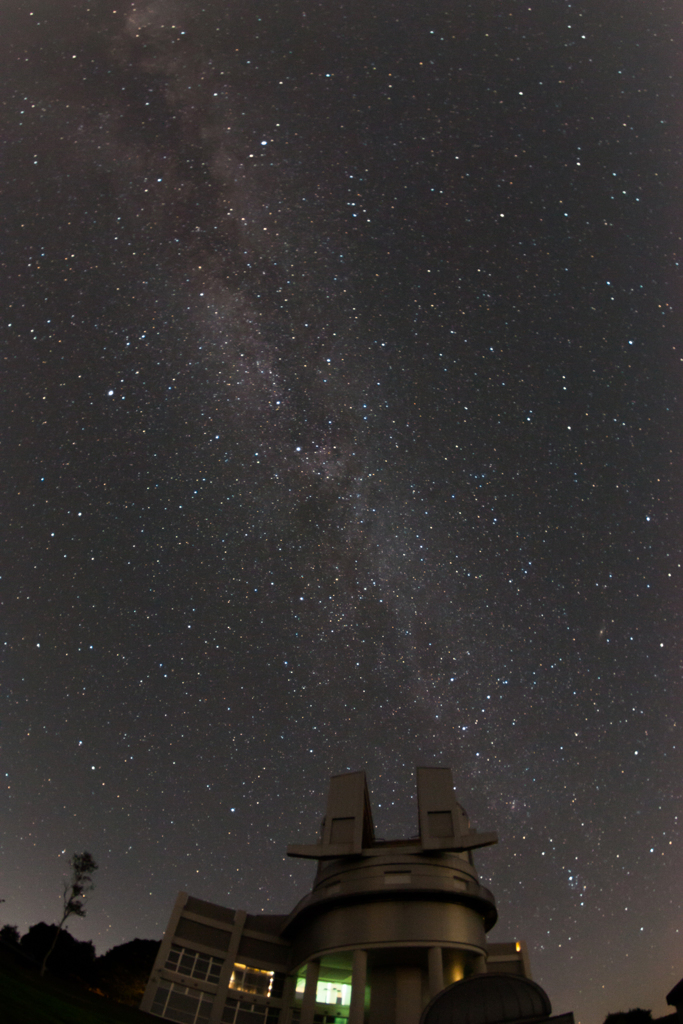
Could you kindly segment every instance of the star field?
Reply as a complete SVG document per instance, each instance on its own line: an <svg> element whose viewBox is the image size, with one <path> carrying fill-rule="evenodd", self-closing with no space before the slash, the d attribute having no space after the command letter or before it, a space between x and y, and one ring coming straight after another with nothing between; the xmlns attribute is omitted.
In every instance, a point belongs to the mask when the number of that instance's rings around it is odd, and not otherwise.
<svg viewBox="0 0 683 1024"><path fill-rule="evenodd" d="M87 918L72 929L104 951L120 941L161 936L178 890L252 912L284 913L309 887L309 869L284 857L286 844L316 832L330 773L366 768L380 837L415 833L414 765L448 764L475 828L499 830L500 844L475 859L500 908L492 940L527 939L533 972L559 1012L573 1009L583 1024L638 1004L665 1013L664 995L683 974L681 813L681 386L681 13L674 2L448 0L157 0L120 6L100 0L9 0L0 13L4 95L2 386L4 530L2 716L2 919L21 927L56 916L62 873L73 850L89 849L101 867Z"/></svg>

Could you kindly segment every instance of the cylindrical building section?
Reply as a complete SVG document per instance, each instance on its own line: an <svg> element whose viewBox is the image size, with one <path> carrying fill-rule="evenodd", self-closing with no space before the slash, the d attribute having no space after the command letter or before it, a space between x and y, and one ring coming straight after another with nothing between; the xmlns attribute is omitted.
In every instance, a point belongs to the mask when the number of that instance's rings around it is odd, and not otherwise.
<svg viewBox="0 0 683 1024"><path fill-rule="evenodd" d="M496 921L495 903L490 892L480 885L469 853L424 849L418 840L395 843L374 843L360 855L320 861L313 891L293 910L282 933L291 943L293 969L301 971L305 964L317 963L321 979L353 975L351 1003L348 1012L349 1024L416 1024L424 1005L443 987L476 972L486 955L486 933ZM305 998L300 1024L310 1024L308 1005ZM359 952L364 964L362 983L358 972Z"/></svg>
<svg viewBox="0 0 683 1024"><path fill-rule="evenodd" d="M214 1024L239 1024L258 1015L262 1024L418 1024L423 1009L447 987L492 969L499 971L524 968L519 944L486 944L486 934L496 922L497 914L492 894L478 882L471 851L498 842L495 833L477 833L455 797L449 768L417 768L419 836L389 842L376 839L365 774L359 771L332 777L319 842L290 845L288 854L318 862L312 890L288 916L250 915L184 895L167 932L145 996L144 1008L162 1018Z"/></svg>

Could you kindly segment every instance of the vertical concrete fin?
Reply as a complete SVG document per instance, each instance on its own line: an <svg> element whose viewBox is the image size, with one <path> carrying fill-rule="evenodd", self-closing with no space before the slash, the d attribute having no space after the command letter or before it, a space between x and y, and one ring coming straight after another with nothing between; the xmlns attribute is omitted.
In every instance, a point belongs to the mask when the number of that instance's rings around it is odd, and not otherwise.
<svg viewBox="0 0 683 1024"><path fill-rule="evenodd" d="M150 977L147 984L140 1007L143 1012L150 1013L152 1004L161 978L161 972L168 958L175 932L183 910L188 900L188 893L181 891L178 895L170 917L168 925L161 942Z"/></svg>
<svg viewBox="0 0 683 1024"><path fill-rule="evenodd" d="M464 830L467 831L467 823L462 810L455 797L451 768L442 768L423 767L417 769L418 810L421 844L424 849L439 849L449 843L456 848Z"/></svg>
<svg viewBox="0 0 683 1024"><path fill-rule="evenodd" d="M360 853L364 846L370 846L374 840L374 828L370 801L365 772L361 771L331 777L322 840L324 846L343 844L350 844L352 853Z"/></svg>

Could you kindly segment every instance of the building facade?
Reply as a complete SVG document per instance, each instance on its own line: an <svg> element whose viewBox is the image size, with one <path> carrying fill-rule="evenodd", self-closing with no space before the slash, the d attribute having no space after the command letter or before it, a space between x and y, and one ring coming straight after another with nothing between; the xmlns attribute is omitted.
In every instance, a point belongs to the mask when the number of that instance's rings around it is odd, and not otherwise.
<svg viewBox="0 0 683 1024"><path fill-rule="evenodd" d="M416 838L394 841L376 840L365 773L359 772L332 777L320 842L289 846L288 855L318 861L313 890L287 915L252 915L179 894L141 1005L144 1011L183 1024L417 1024L426 1006L445 988L474 975L489 973L531 976L524 942L488 943L486 936L498 918L493 894L479 883L473 860L473 850L497 843L496 833L478 833L455 798L450 768L417 768L419 832Z"/></svg>

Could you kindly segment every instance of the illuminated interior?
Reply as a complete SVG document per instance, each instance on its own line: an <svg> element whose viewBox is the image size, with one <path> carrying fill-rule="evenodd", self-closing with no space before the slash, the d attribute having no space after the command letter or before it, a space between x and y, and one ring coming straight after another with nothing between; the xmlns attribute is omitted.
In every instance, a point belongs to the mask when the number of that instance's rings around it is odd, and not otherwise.
<svg viewBox="0 0 683 1024"><path fill-rule="evenodd" d="M247 966L236 962L230 980L230 988L237 989L249 993L265 996L270 996L273 982L274 972Z"/></svg>
<svg viewBox="0 0 683 1024"><path fill-rule="evenodd" d="M351 1000L351 985L333 981L318 980L316 994L316 1003L330 1005L344 1006L349 1007ZM301 977L297 979L296 992L298 996L302 997L305 989L305 977Z"/></svg>

